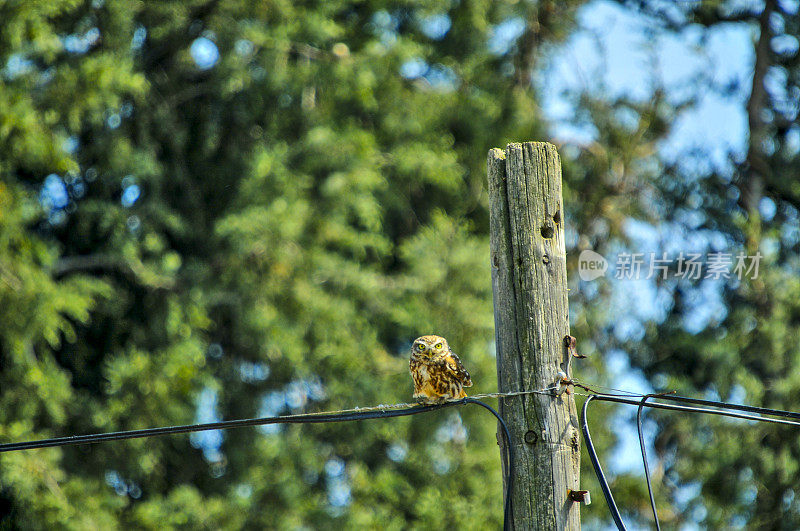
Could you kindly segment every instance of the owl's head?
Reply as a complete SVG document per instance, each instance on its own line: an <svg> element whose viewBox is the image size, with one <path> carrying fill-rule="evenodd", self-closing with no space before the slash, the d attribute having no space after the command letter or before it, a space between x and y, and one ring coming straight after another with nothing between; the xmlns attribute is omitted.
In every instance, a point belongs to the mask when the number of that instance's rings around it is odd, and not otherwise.
<svg viewBox="0 0 800 531"><path fill-rule="evenodd" d="M434 335L426 335L418 338L413 342L412 349L412 353L421 356L433 357L445 354L449 351L449 347L445 338Z"/></svg>

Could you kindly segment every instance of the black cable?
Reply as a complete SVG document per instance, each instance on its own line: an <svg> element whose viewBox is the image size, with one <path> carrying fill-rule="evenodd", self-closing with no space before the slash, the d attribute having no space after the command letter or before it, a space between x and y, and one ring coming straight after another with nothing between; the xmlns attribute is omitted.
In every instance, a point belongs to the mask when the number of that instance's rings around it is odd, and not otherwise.
<svg viewBox="0 0 800 531"><path fill-rule="evenodd" d="M748 420L800 427L800 422L730 412L723 409L731 409L796 419L800 419L800 413L738 404L731 404L723 402L668 395L645 395L642 400L634 400L614 395L592 394L587 397L582 409L582 429L587 450L594 469L613 519L618 529L623 531L626 529L601 466L592 442L587 420L588 404L595 399L603 401L640 406L640 412L642 407L697 413L702 413ZM655 396L661 399L711 406L722 409L713 409L658 403L645 403L647 399ZM648 477L648 488L650 488L646 457L643 449L643 458L645 462L645 470ZM641 428L641 424L639 424L640 444L644 449ZM651 490L651 500L655 516L655 506Z"/></svg>
<svg viewBox="0 0 800 531"><path fill-rule="evenodd" d="M730 412L719 409L712 409L651 402L644 406L650 408L709 414L755 421L800 427L800 422ZM673 396L664 396L658 395L659 399L697 403L704 403L715 407L751 411L759 411L764 414L792 418L800 418L797 413L793 412L746 406L734 404L728 405L722 402L709 401ZM633 400L613 395L598 394L593 396L599 400L639 406L640 400Z"/></svg>
<svg viewBox="0 0 800 531"><path fill-rule="evenodd" d="M502 467L507 471L507 479L505 492L504 515L504 531L511 530L512 512L512 506L511 499L514 474L514 455L513 448L509 431L502 417L498 412L488 405L478 400L469 398L465 398L463 402L477 404L491 412L497 419L501 426L506 440L505 449L507 450L504 456L505 462Z"/></svg>
<svg viewBox="0 0 800 531"><path fill-rule="evenodd" d="M435 410L459 404L459 402L447 402L442 404L423 406L416 406L404 409L356 412L337 414L315 414L244 419L201 424L174 426L63 437L32 441L0 444L0 453L5 452L50 447L65 446L135 438L139 438L172 434L274 424L290 424L317 423L364 420L379 418L406 416Z"/></svg>
<svg viewBox="0 0 800 531"><path fill-rule="evenodd" d="M660 399L683 402L743 411L757 413L764 415L770 415L796 419L800 420L800 413L794 412L740 404L736 404L710 400L670 395L659 396Z"/></svg>
<svg viewBox="0 0 800 531"><path fill-rule="evenodd" d="M491 412L500 422L506 441L506 451L503 457L507 476L504 510L504 529L510 529L511 515L511 495L514 473L514 455L509 430L499 413L483 402L469 397L461 400L426 406L417 406L396 410L358 411L343 413L328 413L244 419L201 424L164 427L64 437L22 442L0 444L0 453L14 451L50 447L56 447L171 434L274 424L296 424L353 421L406 416L469 403L477 404ZM800 420L800 413L767 408L685 397L661 395L646 395L639 401L615 395L593 394L588 396L582 408L582 430L591 461L615 523L620 530L626 530L604 474L592 442L587 420L588 405L594 399L631 405L638 405L637 422L648 488L657 528L660 529L653 495L642 432L641 413L643 407L709 414L800 427L800 422L729 412L723 409L730 409ZM658 403L646 403L647 399L654 396L661 399L710 406L722 409L713 409Z"/></svg>
<svg viewBox="0 0 800 531"><path fill-rule="evenodd" d="M647 458L646 448L643 435L642 414L643 409L646 405L646 401L655 395L648 394L643 397L639 404L637 412L637 428L640 446L648 491L652 510L657 531L661 529L652 487L648 461Z"/></svg>
<svg viewBox="0 0 800 531"><path fill-rule="evenodd" d="M613 519L618 529L622 531L626 530L618 509L596 453L591 437L587 421L588 404L601 395L589 395L584 403L581 414L582 430L584 437L585 445L594 469Z"/></svg>
<svg viewBox="0 0 800 531"><path fill-rule="evenodd" d="M397 417L429 412L448 407L470 403L479 405L492 413L500 423L506 440L504 460L504 468L508 471L505 496L504 513L504 530L510 530L512 518L511 507L511 497L514 472L513 468L514 456L509 430L500 414L490 406L476 399L465 398L461 400L432 405L423 405L397 410L362 411L343 413L329 413L243 419L201 424L175 426L81 435L22 442L0 444L0 453L50 447L58 447L172 434L274 424L296 424L353 421Z"/></svg>

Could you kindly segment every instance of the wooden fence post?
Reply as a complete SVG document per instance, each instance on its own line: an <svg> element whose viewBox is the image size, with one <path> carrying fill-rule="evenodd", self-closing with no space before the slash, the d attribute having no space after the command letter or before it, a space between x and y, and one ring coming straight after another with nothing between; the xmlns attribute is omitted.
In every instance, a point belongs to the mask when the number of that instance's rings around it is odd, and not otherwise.
<svg viewBox="0 0 800 531"><path fill-rule="evenodd" d="M496 336L498 383L500 392L544 389L555 385L559 369L569 371L569 353L563 341L569 333L569 323L560 159L554 146L548 143L528 142L509 144L505 152L497 148L490 150L488 157L492 277ZM513 466L513 530L580 530L579 504L568 499L568 489L579 490L580 457L577 412L573 395L564 393L560 396L534 394L502 399L500 407L509 429L516 456ZM504 482L509 471L504 470Z"/></svg>

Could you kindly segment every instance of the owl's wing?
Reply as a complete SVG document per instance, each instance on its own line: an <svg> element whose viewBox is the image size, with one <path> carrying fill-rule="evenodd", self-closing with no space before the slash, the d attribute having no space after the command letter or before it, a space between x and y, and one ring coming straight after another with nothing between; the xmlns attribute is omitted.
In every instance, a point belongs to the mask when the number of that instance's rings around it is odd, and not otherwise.
<svg viewBox="0 0 800 531"><path fill-rule="evenodd" d="M461 362L458 356L451 350L445 357L446 363L448 368L461 383L465 387L473 386L470 375Z"/></svg>

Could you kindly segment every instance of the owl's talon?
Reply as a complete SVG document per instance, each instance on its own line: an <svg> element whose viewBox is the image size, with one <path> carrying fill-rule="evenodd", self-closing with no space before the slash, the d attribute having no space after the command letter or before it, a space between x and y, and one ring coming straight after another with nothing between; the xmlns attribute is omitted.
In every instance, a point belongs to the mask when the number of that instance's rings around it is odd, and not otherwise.
<svg viewBox="0 0 800 531"><path fill-rule="evenodd" d="M416 402L421 405L426 406L438 405L442 399L425 396L421 396L419 397L415 397Z"/></svg>

